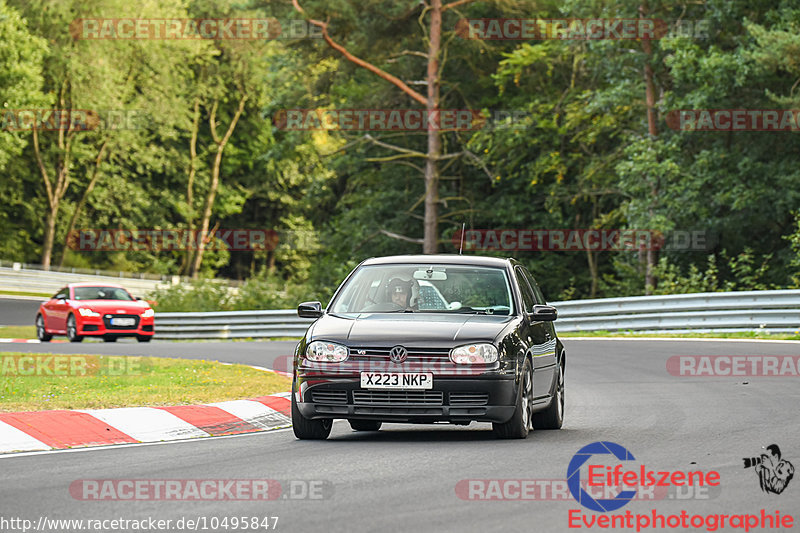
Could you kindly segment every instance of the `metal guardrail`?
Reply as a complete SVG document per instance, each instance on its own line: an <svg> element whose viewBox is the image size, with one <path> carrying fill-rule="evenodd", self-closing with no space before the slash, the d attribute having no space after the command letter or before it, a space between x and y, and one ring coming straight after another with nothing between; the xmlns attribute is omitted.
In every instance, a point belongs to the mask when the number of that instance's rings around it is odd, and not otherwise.
<svg viewBox="0 0 800 533"><path fill-rule="evenodd" d="M169 286L174 282L180 282L180 279L172 280L170 276L163 279L143 279L120 276L107 276L82 273L43 271L44 270L22 268L20 264L17 268L0 267L0 290L29 292L47 294L53 294L68 283L84 282L113 283L122 285L138 296L157 288Z"/></svg>
<svg viewBox="0 0 800 533"><path fill-rule="evenodd" d="M781 290L777 291L749 291L722 293L697 293L693 294L551 302L560 311L556 327L558 332L603 331L672 332L720 332L753 331L790 333L800 330L800 290ZM300 337L314 320L299 318L294 310L275 310L204 313L156 313L156 336L161 338L180 339L204 339Z"/></svg>
<svg viewBox="0 0 800 533"><path fill-rule="evenodd" d="M156 313L156 337L172 339L214 339L249 338L301 337L313 320L298 317L296 310L265 310L261 311L251 311L180 313Z"/></svg>

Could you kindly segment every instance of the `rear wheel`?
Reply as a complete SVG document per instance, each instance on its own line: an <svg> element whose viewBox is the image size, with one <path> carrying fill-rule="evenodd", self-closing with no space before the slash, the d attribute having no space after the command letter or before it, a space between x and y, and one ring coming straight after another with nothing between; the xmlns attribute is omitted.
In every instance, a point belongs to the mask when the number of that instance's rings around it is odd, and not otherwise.
<svg viewBox="0 0 800 533"><path fill-rule="evenodd" d="M563 363L558 366L558 372L554 396L548 408L533 415L533 424L536 429L561 429L563 424L564 404L564 365Z"/></svg>
<svg viewBox="0 0 800 533"><path fill-rule="evenodd" d="M291 402L292 425L294 434L298 439L305 440L325 440L329 435L332 428L333 419L308 419L301 414L297 405L294 392L293 391Z"/></svg>
<svg viewBox="0 0 800 533"><path fill-rule="evenodd" d="M378 431L382 425L382 421L368 420L349 420L351 428L355 431Z"/></svg>
<svg viewBox="0 0 800 533"><path fill-rule="evenodd" d="M526 438L529 432L533 428L531 424L531 408L533 401L533 385L532 368L529 359L526 358L523 369L520 386L520 392L517 399L516 408L514 413L510 420L504 423L492 423L493 431L497 437L505 439L522 439Z"/></svg>
<svg viewBox="0 0 800 533"><path fill-rule="evenodd" d="M48 342L52 339L52 335L48 334L45 328L43 316L42 315L38 315L35 322L36 325L37 337L40 342Z"/></svg>
<svg viewBox="0 0 800 533"><path fill-rule="evenodd" d="M83 337L77 334L77 330L76 321L74 315L70 314L67 320L67 337L70 342L81 342L83 339Z"/></svg>

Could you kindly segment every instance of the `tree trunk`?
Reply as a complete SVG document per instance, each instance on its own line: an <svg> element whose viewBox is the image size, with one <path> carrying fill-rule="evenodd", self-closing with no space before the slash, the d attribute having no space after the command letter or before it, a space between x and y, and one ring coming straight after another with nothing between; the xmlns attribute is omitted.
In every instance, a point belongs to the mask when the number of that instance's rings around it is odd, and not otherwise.
<svg viewBox="0 0 800 533"><path fill-rule="evenodd" d="M442 7L441 0L432 0L430 4L431 8L427 73L427 100L426 107L429 117L435 117L433 128L429 122L427 133L428 141L425 172L424 230L423 241L423 254L436 254L438 246L438 201L439 173L438 164L441 153L441 136L439 110L440 87L439 72L439 58L441 43L442 17Z"/></svg>
<svg viewBox="0 0 800 533"><path fill-rule="evenodd" d="M58 265L60 269L63 265L67 249L69 244L70 235L73 231L78 218L83 208L99 177L99 167L104 156L104 152L108 142L106 139L101 146L95 161L95 164L90 181L80 200L76 206L69 223L66 235L65 245L61 253Z"/></svg>
<svg viewBox="0 0 800 533"><path fill-rule="evenodd" d="M195 212L194 207L194 184L197 168L197 142L199 130L200 108L200 100L198 96L194 101L192 128L190 142L190 157L188 174L186 198L187 202L187 229L190 234L194 227ZM190 268L193 264L193 252L191 247L187 247L186 253L183 257L182 264L179 270L184 273L190 272Z"/></svg>
<svg viewBox="0 0 800 533"><path fill-rule="evenodd" d="M439 77L442 27L442 12L471 3L475 0L459 0L443 5L441 0L430 0L429 4L421 1L424 10L430 10L430 20L427 59L427 97L411 88L405 82L372 64L354 55L343 46L332 39L328 31L328 23L311 18L307 19L309 23L321 29L323 38L329 46L340 53L349 61L391 83L420 104L425 106L429 117L438 122L440 91L440 81ZM427 149L424 173L425 189L423 227L423 253L430 254L438 252L438 210L439 162L441 158L441 133L439 124L432 128L429 123L427 134ZM296 12L306 15L300 4L300 0L291 0ZM411 151L393 147L395 149L408 155ZM387 143L373 142L389 148Z"/></svg>
<svg viewBox="0 0 800 533"><path fill-rule="evenodd" d="M656 121L655 98L654 75L650 62L652 57L652 48L649 39L642 39L642 45L645 56L644 74L646 97L646 105L648 124L648 133L653 140L658 136ZM658 253L651 245L646 253L645 288L645 294L650 295L656 287L658 281L655 276L654 271L658 258ZM651 193L651 205L655 204L658 200L659 188L654 178ZM646 0L643 0L639 8L640 19L648 16L649 7ZM651 207L650 212L652 220L653 212Z"/></svg>
<svg viewBox="0 0 800 533"><path fill-rule="evenodd" d="M40 148L38 132L34 125L33 132L33 138L34 154L46 189L48 211L44 229L44 240L42 251L41 263L44 270L50 270L52 253L55 236L55 229L60 203L69 185L70 177L69 173L71 142L71 133L65 137L63 129L58 131L58 146L62 155L57 156L57 160L55 172L56 178L55 184L51 183Z"/></svg>
<svg viewBox="0 0 800 533"><path fill-rule="evenodd" d="M219 138L216 128L216 112L219 102L215 102L212 108L209 121L212 137L217 145L216 153L212 169L211 180L202 215L199 236L197 240L197 250L195 254L191 272L192 278L197 279L203 258L205 247L205 238L209 229L211 215L219 183L221 163L224 150L243 112L248 96L244 93L240 99L238 107L224 136Z"/></svg>
<svg viewBox="0 0 800 533"><path fill-rule="evenodd" d="M50 270L52 250L53 249L56 221L58 210L58 202L53 206L48 207L44 230L44 239L41 263L43 270Z"/></svg>

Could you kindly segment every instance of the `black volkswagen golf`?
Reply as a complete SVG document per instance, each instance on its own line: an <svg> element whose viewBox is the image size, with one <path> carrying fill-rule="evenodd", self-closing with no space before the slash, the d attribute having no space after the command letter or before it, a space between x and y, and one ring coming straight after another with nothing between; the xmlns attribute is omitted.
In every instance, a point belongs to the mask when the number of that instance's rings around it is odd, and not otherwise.
<svg viewBox="0 0 800 533"><path fill-rule="evenodd" d="M557 309L547 305L535 280L526 268L513 259L448 255L409 255L367 259L355 268L336 291L326 311L319 302L305 302L298 307L298 316L316 319L298 345L293 360L292 414L294 433L298 439L326 439L330 433L333 419L347 419L355 431L377 431L383 422L418 423L447 422L466 425L473 421L491 422L498 438L525 438L532 429L559 429L563 424L565 351L554 329Z"/></svg>

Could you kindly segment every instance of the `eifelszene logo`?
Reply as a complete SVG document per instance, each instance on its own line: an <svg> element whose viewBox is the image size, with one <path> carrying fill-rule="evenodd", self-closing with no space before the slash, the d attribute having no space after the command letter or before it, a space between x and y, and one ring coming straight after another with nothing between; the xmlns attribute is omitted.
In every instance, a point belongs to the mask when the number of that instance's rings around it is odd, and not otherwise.
<svg viewBox="0 0 800 533"><path fill-rule="evenodd" d="M766 447L767 453L763 454L759 457L743 458L744 466L745 469L752 467L758 476L760 485L762 491L767 493L780 494L784 491L793 477L794 471L793 465L788 461L781 458L781 452L778 444L772 444Z"/></svg>

